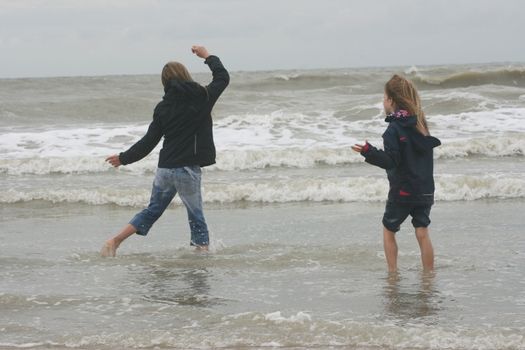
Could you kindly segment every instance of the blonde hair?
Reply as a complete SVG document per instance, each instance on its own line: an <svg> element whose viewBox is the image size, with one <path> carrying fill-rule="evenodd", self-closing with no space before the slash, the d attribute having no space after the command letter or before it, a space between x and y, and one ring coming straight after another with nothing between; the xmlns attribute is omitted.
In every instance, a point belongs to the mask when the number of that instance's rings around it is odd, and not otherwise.
<svg viewBox="0 0 525 350"><path fill-rule="evenodd" d="M406 110L411 115L416 116L417 120L416 128L424 135L428 135L429 133L428 127L424 112L422 108L419 95L413 83L405 78L395 74L385 85L385 93L394 103L396 108Z"/></svg>
<svg viewBox="0 0 525 350"><path fill-rule="evenodd" d="M163 68L161 75L161 80L164 87L167 87L167 85L170 80L177 79L184 81L193 81L191 76L187 69L184 65L180 63L175 61L171 61L166 64Z"/></svg>

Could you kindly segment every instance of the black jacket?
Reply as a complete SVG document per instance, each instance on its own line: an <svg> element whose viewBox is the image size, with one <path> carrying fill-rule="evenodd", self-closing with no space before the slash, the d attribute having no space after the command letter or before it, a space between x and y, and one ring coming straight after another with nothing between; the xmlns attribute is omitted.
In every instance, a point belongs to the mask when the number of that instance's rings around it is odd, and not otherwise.
<svg viewBox="0 0 525 350"><path fill-rule="evenodd" d="M388 200L394 202L421 205L430 205L434 203L433 148L441 144L440 140L434 137L422 135L416 128L416 116L408 116L406 112L391 114L384 120L390 124L382 136L384 143L384 151L376 148L369 144L365 145L361 153L365 157L365 161L373 165L386 169L390 185Z"/></svg>
<svg viewBox="0 0 525 350"><path fill-rule="evenodd" d="M212 71L213 79L209 85L204 87L195 82L190 81L170 80L165 89L165 94L162 101L155 108L152 121L145 136L124 152L120 153L119 157L121 164L126 165L137 161L143 158L153 150L163 136L164 138L163 146L160 152L158 166L160 168L173 168L193 165L206 166L214 164L216 155L213 137L211 111L216 101L229 83L229 74L217 56L209 56L205 62Z"/></svg>

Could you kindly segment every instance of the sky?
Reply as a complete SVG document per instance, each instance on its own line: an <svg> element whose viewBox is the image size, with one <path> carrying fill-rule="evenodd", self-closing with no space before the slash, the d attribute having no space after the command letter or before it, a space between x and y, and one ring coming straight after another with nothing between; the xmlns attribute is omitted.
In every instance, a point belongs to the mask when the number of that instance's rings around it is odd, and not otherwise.
<svg viewBox="0 0 525 350"><path fill-rule="evenodd" d="M388 66L401 66L498 62L525 62L525 47L522 43L525 0L254 0L0 0L0 78L130 74L157 74L168 60L182 61L191 71L208 71L201 61L190 53L191 44L205 45L212 54L219 56L230 71Z"/></svg>

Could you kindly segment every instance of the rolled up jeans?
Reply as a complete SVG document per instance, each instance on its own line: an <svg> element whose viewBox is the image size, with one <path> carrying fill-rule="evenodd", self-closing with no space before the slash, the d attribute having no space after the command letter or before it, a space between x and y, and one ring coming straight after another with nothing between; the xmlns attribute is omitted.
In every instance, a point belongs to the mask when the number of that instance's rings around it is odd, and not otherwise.
<svg viewBox="0 0 525 350"><path fill-rule="evenodd" d="M148 207L136 215L129 223L137 229L137 234L145 236L153 225L163 213L175 196L178 193L187 210L189 224L191 232L191 239L190 244L200 246L209 244L209 235L202 208L201 183L201 169L199 165L176 168L158 168L156 174Z"/></svg>

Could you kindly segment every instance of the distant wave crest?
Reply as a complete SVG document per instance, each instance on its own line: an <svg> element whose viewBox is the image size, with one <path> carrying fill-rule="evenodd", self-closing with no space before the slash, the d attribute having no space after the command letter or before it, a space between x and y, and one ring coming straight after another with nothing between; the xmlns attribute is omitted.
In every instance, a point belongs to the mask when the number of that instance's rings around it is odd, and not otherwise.
<svg viewBox="0 0 525 350"><path fill-rule="evenodd" d="M490 84L510 86L525 87L525 69L519 68L500 68L492 70L466 71L458 72L443 76L430 72L428 74L413 66L405 70L404 74L414 82L420 89L431 89L440 88L444 89L453 88L457 88ZM256 88L273 88L277 89L284 88L293 88L306 89L323 88L341 86L358 86L362 84L367 84L378 79L385 80L390 73L385 76L377 73L373 74L369 72L321 72L316 72L284 73L258 79L251 80L239 83L239 86Z"/></svg>
<svg viewBox="0 0 525 350"><path fill-rule="evenodd" d="M463 72L450 75L443 78L438 78L430 76L424 76L415 69L412 69L407 72L408 77L420 88L457 88L490 84L508 86L525 87L525 69L502 69L490 71L475 71Z"/></svg>
<svg viewBox="0 0 525 350"><path fill-rule="evenodd" d="M342 86L358 85L369 81L370 77L363 73L355 73L313 72L291 73L274 74L273 76L237 83L236 87L259 89L257 88L268 89L288 89L292 88L297 89L309 89L328 88Z"/></svg>

